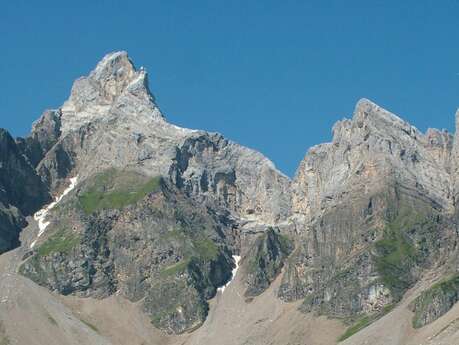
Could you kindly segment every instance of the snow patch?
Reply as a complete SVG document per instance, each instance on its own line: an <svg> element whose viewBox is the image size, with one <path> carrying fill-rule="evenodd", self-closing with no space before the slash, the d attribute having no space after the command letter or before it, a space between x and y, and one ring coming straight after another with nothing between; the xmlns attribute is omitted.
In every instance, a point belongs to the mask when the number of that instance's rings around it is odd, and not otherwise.
<svg viewBox="0 0 459 345"><path fill-rule="evenodd" d="M183 134L186 134L199 132L199 130L186 128L182 127L180 127L176 125L169 123L168 124L168 125L177 131Z"/></svg>
<svg viewBox="0 0 459 345"><path fill-rule="evenodd" d="M38 239L45 231L50 222L45 220L49 211L55 207L63 198L66 195L74 189L77 184L78 176L70 178L70 184L63 192L60 196L56 197L55 201L46 206L34 214L34 219L38 222L39 231L36 239L31 243L30 248L34 247Z"/></svg>
<svg viewBox="0 0 459 345"><path fill-rule="evenodd" d="M239 267L239 263L241 258L241 256L233 255L232 257L235 263L235 266L232 271L232 277L230 281L228 283L221 287L217 289L217 293L219 292L223 293L226 287L228 287L235 277Z"/></svg>

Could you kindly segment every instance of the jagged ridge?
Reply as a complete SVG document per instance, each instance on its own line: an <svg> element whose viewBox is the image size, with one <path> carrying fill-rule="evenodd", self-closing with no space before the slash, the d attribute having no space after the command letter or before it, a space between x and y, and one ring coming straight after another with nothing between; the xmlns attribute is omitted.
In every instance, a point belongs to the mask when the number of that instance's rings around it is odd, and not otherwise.
<svg viewBox="0 0 459 345"><path fill-rule="evenodd" d="M184 332L202 323L206 314L206 300L212 296L216 288L229 280L231 269L229 262L231 255L247 252L241 268L248 296L260 295L286 265L278 295L284 301L303 300L302 310L345 319L350 322L362 316L379 317L422 277L422 273L441 263L456 261L457 141L447 132L430 129L424 134L395 115L365 99L358 102L352 119L340 121L333 127L333 142L310 148L292 181L278 171L270 161L255 151L242 147L218 134L179 128L166 122L149 90L146 70L136 70L125 52L116 52L106 56L88 76L79 79L74 83L70 97L59 110L46 112L34 126L30 137L18 142L21 149L51 191L56 194L66 188L70 176L79 175L80 188L100 174L111 170L130 171L146 178L160 176L187 202L199 204L213 221L220 237L213 238L210 247L218 243L225 259L214 264L222 272L219 278L199 286L197 277L210 268L207 263L185 262L171 268L178 281L160 280L158 287L149 285L160 297L183 288L191 294L169 304L147 297L145 309L157 326L172 332ZM42 261L39 254L62 234L58 226L60 218L68 220L60 209L50 216L50 231L39 243L23 267L23 272L41 284L61 292L103 297L112 294L123 283L118 277L126 272L106 273L105 261L117 247L117 241L102 246L103 252L86 252L90 246L99 250L105 235L115 233L110 221L127 211L110 211L110 207L96 223L82 215L77 223L84 228L84 242L69 235L73 246L63 246L59 253ZM68 261L80 253L98 267L93 273L97 276L78 280L87 261L67 271ZM281 240L269 238L278 232L294 243L293 253L286 259L292 249L281 245ZM40 275L50 269L64 268L65 278ZM149 193L144 201L137 200L128 215L146 216L136 207L153 196ZM182 268L190 268L185 275L194 284L182 286ZM123 288L125 296L133 300L140 298L128 288ZM130 273L135 276L130 284L137 286L146 276ZM164 215L148 214L149 222L159 222ZM123 266L138 267L129 256ZM182 220L189 225L193 220L189 214ZM70 282L68 286L60 287L60 281ZM172 257L164 253L166 262Z"/></svg>

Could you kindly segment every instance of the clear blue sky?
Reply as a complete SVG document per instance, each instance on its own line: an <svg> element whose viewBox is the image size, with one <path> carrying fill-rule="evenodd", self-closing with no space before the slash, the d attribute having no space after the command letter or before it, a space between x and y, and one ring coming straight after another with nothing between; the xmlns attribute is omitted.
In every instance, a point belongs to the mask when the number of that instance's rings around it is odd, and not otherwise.
<svg viewBox="0 0 459 345"><path fill-rule="evenodd" d="M68 97L73 80L88 73L105 53L116 50L127 50L137 66L145 66L150 74L150 86L167 118L178 125L221 132L227 137L264 153L285 173L292 175L309 147L331 139L331 127L339 118L350 117L357 99L366 97L400 115L424 131L428 126L453 130L455 109L459 106L459 2L455 0L427 1L204 1L1 1L0 6L0 74L0 126L8 129L15 135L26 135L34 119L46 108L58 107Z"/></svg>

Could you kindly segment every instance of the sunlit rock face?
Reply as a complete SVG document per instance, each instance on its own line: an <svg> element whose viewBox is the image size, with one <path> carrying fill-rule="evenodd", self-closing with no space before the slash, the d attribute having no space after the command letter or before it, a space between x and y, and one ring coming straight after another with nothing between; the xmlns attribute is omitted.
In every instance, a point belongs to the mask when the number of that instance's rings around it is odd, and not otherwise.
<svg viewBox="0 0 459 345"><path fill-rule="evenodd" d="M454 228L448 220L454 209L453 190L451 183L451 156L453 148L453 137L446 132L430 129L424 134L398 117L364 98L358 102L352 119L340 121L333 127L333 142L312 147L302 162L292 183L292 218L296 224L299 245L289 261L279 294L284 300L304 299L303 309L340 317L348 317L364 312L368 313L379 312L386 306L398 301L406 290L419 279L421 271L446 254L449 247L453 247Z"/></svg>
<svg viewBox="0 0 459 345"><path fill-rule="evenodd" d="M126 52L115 52L104 57L87 77L82 77L74 82L70 97L62 106L62 129L63 133L80 128L84 124L105 117L113 115L130 114L138 116L147 115L154 119L162 119L161 113L155 104L154 99L148 89L147 73L144 69L136 70Z"/></svg>
<svg viewBox="0 0 459 345"><path fill-rule="evenodd" d="M234 281L242 283L247 304L265 293L277 279L279 287L273 297L288 302L303 300L300 310L353 321L363 315L373 320L381 316L402 299L406 291L418 282L426 271L438 266L447 271L456 264L458 155L457 139L447 132L429 128L425 134L390 112L363 98L357 104L352 118L335 123L332 142L310 148L292 180L277 170L272 162L258 152L234 143L220 134L177 127L166 120L149 88L147 70L136 68L125 52L114 52L105 56L90 74L75 81L69 99L58 109L46 111L34 125L30 136L12 144L15 157L32 172L45 197L25 208L36 213L37 226L23 240L29 251L19 271L39 284L59 293L98 298L119 294L140 305L155 326L169 333L184 333L197 328L206 320L209 300ZM18 211L25 205L7 203L0 216L11 220L5 233L17 234L26 221ZM443 312L451 307L453 299L439 296L435 310ZM433 320L432 312L424 309L426 302L417 306L422 319ZM55 200L51 205L49 191Z"/></svg>
<svg viewBox="0 0 459 345"><path fill-rule="evenodd" d="M167 122L161 113L148 86L146 69L137 70L124 51L106 55L90 74L75 81L70 97L59 110L60 132L59 140L39 163L37 169L53 191L64 187L65 179L75 168L83 178L110 167L123 168L127 166L142 170L145 174L169 176L179 188L183 189L189 196L219 204L237 214L255 221L274 223L286 219L290 208L289 179L277 170L272 162L259 153L230 141L219 134L181 128Z"/></svg>
<svg viewBox="0 0 459 345"><path fill-rule="evenodd" d="M232 142L217 133L181 128L167 122L161 113L149 88L146 69L135 69L126 52L115 52L104 57L90 74L75 81L69 98L60 109L47 111L35 124L30 136L22 141L23 152L33 164L45 185L52 191L55 201L44 206L35 216L39 229L28 238L29 256L21 267L21 272L38 283L60 293L101 298L118 293L135 302L143 299L143 309L155 325L169 333L182 333L201 325L207 314L207 300L215 295L218 289L228 284L236 270L235 258L269 227L280 225L287 232L291 205L289 188L291 180L275 168L274 164L261 154ZM277 265L263 282L263 290L278 275L288 252L285 247L281 260L273 253ZM156 178L160 182L157 188L150 190L146 186ZM103 203L93 209L91 203ZM242 241L241 232L247 233Z"/></svg>

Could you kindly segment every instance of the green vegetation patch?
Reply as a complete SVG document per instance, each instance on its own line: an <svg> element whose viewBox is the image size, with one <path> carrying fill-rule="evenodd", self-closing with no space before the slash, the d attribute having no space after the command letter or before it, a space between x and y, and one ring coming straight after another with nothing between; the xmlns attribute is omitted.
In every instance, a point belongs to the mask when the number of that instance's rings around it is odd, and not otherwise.
<svg viewBox="0 0 459 345"><path fill-rule="evenodd" d="M196 250L199 257L200 258L207 261L210 260L217 258L219 252L218 248L215 243L211 240L206 238L198 238L192 241L194 249Z"/></svg>
<svg viewBox="0 0 459 345"><path fill-rule="evenodd" d="M33 255L20 265L18 271L20 274L29 278L35 282L40 285L45 285L47 281L48 275L41 265L41 257L38 255Z"/></svg>
<svg viewBox="0 0 459 345"><path fill-rule="evenodd" d="M277 236L280 243L280 247L282 251L283 252L288 254L289 255L293 250L294 246L292 241L285 235L278 233Z"/></svg>
<svg viewBox="0 0 459 345"><path fill-rule="evenodd" d="M448 293L448 292L457 291L457 287L459 286L459 274L455 274L453 275L448 277L441 280L430 287L431 288L426 291L428 292L432 292L439 291L443 292Z"/></svg>
<svg viewBox="0 0 459 345"><path fill-rule="evenodd" d="M283 262L290 255L293 250L293 243L288 237L277 232L273 228L269 228L266 232L257 239L252 249L254 255L249 256L248 263L248 268L250 272L258 271L261 265L262 267L276 271L283 266ZM268 255L270 250L277 255L280 256L280 260L282 263L278 268L278 263L274 261L266 262ZM276 246L279 251L275 250ZM270 267L275 266L277 267Z"/></svg>
<svg viewBox="0 0 459 345"><path fill-rule="evenodd" d="M54 234L38 248L38 254L41 256L47 256L51 254L56 252L63 253L67 254L76 246L80 243L80 238L78 234L70 230L60 229Z"/></svg>
<svg viewBox="0 0 459 345"><path fill-rule="evenodd" d="M419 328L436 320L450 310L459 299L459 274L455 274L433 285L414 300L410 306L414 312L412 323L414 328Z"/></svg>
<svg viewBox="0 0 459 345"><path fill-rule="evenodd" d="M196 288L185 281L172 277L169 279L156 282L149 291L144 301L143 307L145 312L149 315L154 326L165 331L170 334L174 333L179 334L185 331L189 331L202 324L207 315L208 309L207 303Z"/></svg>
<svg viewBox="0 0 459 345"><path fill-rule="evenodd" d="M142 199L147 195L160 189L161 177L148 178L135 172L121 171L111 169L103 173L96 175L90 187L83 193L79 197L79 203L86 214L90 214L99 210L106 209L120 209L137 202Z"/></svg>
<svg viewBox="0 0 459 345"><path fill-rule="evenodd" d="M384 306L382 310L374 314L370 315L365 315L355 321L338 339L338 343L339 342L343 341L365 328L391 311L392 311L396 304L389 304Z"/></svg>
<svg viewBox="0 0 459 345"><path fill-rule="evenodd" d="M378 254L375 259L376 263L376 267L382 279L383 284L390 289L395 299L401 298L403 294L412 284L414 280L411 273L412 268L417 264L420 259L420 253L408 236L407 232L416 227L423 227L431 225L428 217L410 208L402 208L395 219L386 225L382 239L375 243L375 247Z"/></svg>
<svg viewBox="0 0 459 345"><path fill-rule="evenodd" d="M167 267L160 271L160 275L163 277L180 274L186 270L192 262L208 262L217 259L219 252L219 248L212 240L204 238L190 239L183 233L178 234L175 230L171 236L175 236L184 241L188 248L183 248L186 253L184 258L180 261L174 264Z"/></svg>
<svg viewBox="0 0 459 345"><path fill-rule="evenodd" d="M264 292L279 274L287 258L293 250L293 244L287 237L280 234L272 228L268 228L266 232L257 238L254 243L247 258L247 271L245 296L249 298L257 296Z"/></svg>
<svg viewBox="0 0 459 345"><path fill-rule="evenodd" d="M160 272L160 276L165 277L175 275L181 273L186 270L189 264L190 260L186 259L184 259L172 265L167 267Z"/></svg>
<svg viewBox="0 0 459 345"><path fill-rule="evenodd" d="M347 329L343 335L341 335L338 339L339 342L343 341L348 338L355 334L364 328L371 324L372 320L369 316L364 316L356 321L353 325L348 328Z"/></svg>

